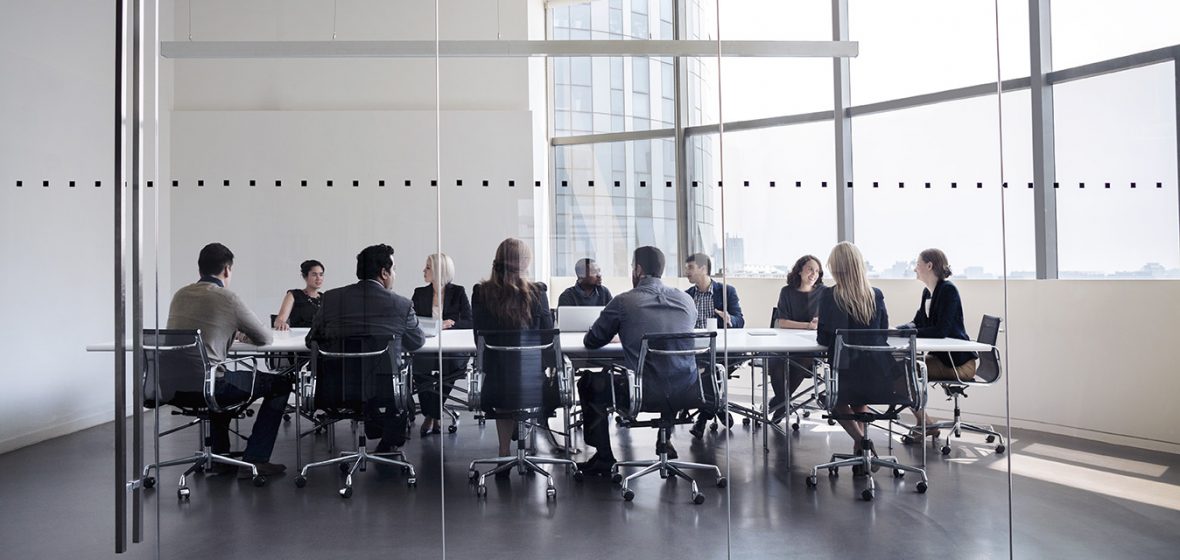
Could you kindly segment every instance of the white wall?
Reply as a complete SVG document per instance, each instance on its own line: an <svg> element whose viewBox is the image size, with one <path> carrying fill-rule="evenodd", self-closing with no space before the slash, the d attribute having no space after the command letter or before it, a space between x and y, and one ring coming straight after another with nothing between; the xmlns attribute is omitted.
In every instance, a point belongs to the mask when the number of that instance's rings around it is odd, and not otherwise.
<svg viewBox="0 0 1180 560"><path fill-rule="evenodd" d="M113 360L110 354L87 354L84 345L113 337L113 253L114 11L109 3L54 0L42 2L7 2L0 23L0 75L5 77L0 93L0 254L6 273L0 276L0 293L5 294L5 320L0 323L0 354L6 358L0 377L0 453L110 420L113 413ZM148 196L144 221L148 230L144 269L151 271L155 258L150 240L156 202ZM145 275L145 302L148 314L153 311L154 274ZM162 257L162 285L169 285L166 255ZM145 143L151 145L150 121ZM167 209L166 193L158 202ZM148 121L155 107L148 102ZM146 162L155 157L149 146Z"/></svg>

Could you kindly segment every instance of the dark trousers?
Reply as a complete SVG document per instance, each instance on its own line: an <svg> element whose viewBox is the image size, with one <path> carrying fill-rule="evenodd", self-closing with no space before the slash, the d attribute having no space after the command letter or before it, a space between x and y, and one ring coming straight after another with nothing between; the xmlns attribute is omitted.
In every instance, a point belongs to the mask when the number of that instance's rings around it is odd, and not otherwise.
<svg viewBox="0 0 1180 560"><path fill-rule="evenodd" d="M419 406L423 415L436 420L442 418L442 412L439 399L439 382L438 378L439 362L438 358L415 358L414 363L414 380L418 396ZM443 359L441 364L443 369L447 374L442 386L442 398L444 402L453 389L453 381L466 370L466 359Z"/></svg>
<svg viewBox="0 0 1180 560"><path fill-rule="evenodd" d="M582 413L584 439L587 445L595 447L603 456L612 456L607 409L612 405L611 384L614 384L614 402L618 408L623 409L629 406L630 398L625 376L612 376L609 372L595 370L588 372L579 379L577 383Z"/></svg>
<svg viewBox="0 0 1180 560"><path fill-rule="evenodd" d="M773 396L768 403L769 410L773 411L786 405L787 401L803 381L810 373L810 369L795 360L785 359L774 359L769 361L768 366Z"/></svg>
<svg viewBox="0 0 1180 560"><path fill-rule="evenodd" d="M291 383L289 379L264 373L258 373L254 382L254 398L262 398L262 403L255 417L254 425L243 454L243 460L257 462L268 462L271 456L291 390ZM236 403L249 398L250 372L227 372L224 378L218 382L214 396L222 403ZM230 450L229 426L235 415L214 413L210 415L212 448L215 453L224 454Z"/></svg>

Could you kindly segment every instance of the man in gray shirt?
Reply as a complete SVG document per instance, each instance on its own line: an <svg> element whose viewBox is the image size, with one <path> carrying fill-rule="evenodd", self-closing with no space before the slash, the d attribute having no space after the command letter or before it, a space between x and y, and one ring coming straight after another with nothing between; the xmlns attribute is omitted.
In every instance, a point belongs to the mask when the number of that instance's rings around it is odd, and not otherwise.
<svg viewBox="0 0 1180 560"><path fill-rule="evenodd" d="M215 362L224 360L230 346L236 338L260 345L272 342L272 331L259 320L238 295L228 289L232 273L234 254L221 243L211 243L201 250L198 260L200 275L198 282L183 287L172 297L167 324L168 329L200 329L208 357ZM271 374L227 371L214 388L217 398L226 402L237 402L249 397L253 384L253 396L264 398L243 454L243 460L255 464L260 475L271 476L283 472L286 466L269 462L291 389L290 380ZM210 413L212 452L225 455L230 449L228 430L232 415ZM238 469L238 478L251 478L252 472L246 466ZM214 472L228 472L233 466L214 463Z"/></svg>
<svg viewBox="0 0 1180 560"><path fill-rule="evenodd" d="M683 291L664 285L660 279L665 268L665 257L659 249L646 245L635 250L633 258L632 279L634 289L614 297L584 337L584 345L591 349L604 347L618 334L623 347L626 368L637 370L643 336L647 334L692 332L697 312L692 299ZM598 451L589 461L579 466L587 474L607 474L615 462L605 412L611 401L612 381L609 373L594 372L580 378L578 386L581 399L586 443ZM665 361L652 368L644 380L644 393L674 395L693 389L700 382L693 356L661 356ZM621 407L627 406L629 395L622 380L615 379L615 402ZM670 458L675 458L675 452L669 444L668 453Z"/></svg>

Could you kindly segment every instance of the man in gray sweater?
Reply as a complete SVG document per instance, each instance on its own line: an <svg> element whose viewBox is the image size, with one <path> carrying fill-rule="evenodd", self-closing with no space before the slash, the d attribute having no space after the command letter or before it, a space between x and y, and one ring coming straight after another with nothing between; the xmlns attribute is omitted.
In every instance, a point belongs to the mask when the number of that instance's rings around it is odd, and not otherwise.
<svg viewBox="0 0 1180 560"><path fill-rule="evenodd" d="M198 261L201 278L195 283L182 287L172 298L167 325L168 329L200 329L209 359L215 362L222 361L235 338L261 345L272 342L272 333L245 304L238 295L226 288L231 280L234 254L221 243L211 243L201 250ZM272 476L285 471L285 465L272 463L270 459L291 389L290 380L261 372L257 373L228 371L215 387L216 397L225 402L239 402L249 396L252 383L254 396L264 399L243 454L243 460L255 464L260 475ZM232 415L212 413L210 417L213 453L224 454L230 450L228 430ZM238 478L251 478L252 472L246 466L238 469ZM228 473L233 465L214 464L214 472Z"/></svg>

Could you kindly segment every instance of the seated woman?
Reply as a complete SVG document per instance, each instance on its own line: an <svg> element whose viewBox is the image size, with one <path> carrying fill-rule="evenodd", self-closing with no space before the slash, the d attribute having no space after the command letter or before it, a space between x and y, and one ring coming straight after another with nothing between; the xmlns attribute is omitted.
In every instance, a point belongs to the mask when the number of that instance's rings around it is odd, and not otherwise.
<svg viewBox="0 0 1180 560"><path fill-rule="evenodd" d="M320 309L322 300L320 290L323 284L325 267L317 260L305 260L300 267L302 277L307 285L302 289L291 289L285 295L273 324L275 330L288 330L292 327L299 328L311 328L313 319Z"/></svg>
<svg viewBox="0 0 1180 560"><path fill-rule="evenodd" d="M783 329L800 329L815 330L818 325L818 309L820 297L824 291L822 266L816 257L808 254L797 260L787 278L787 285L781 289L777 306L777 318L773 327ZM790 397L810 372L811 368L803 363L795 360L772 360L769 364L769 372L774 395L768 404L769 410L773 412L772 421L777 423L786 413Z"/></svg>
<svg viewBox="0 0 1180 560"><path fill-rule="evenodd" d="M835 331L839 329L888 329L888 317L882 292L869 283L864 260L859 250L849 242L841 242L834 247L828 259L828 268L836 284L822 293L818 310L817 343L831 349L835 342ZM857 387L846 384L840 386L839 404L832 411L837 414L849 414L853 412L867 412L867 406L857 395ZM865 432L862 423L851 420L838 420L840 424L855 442L853 452L860 455L860 448Z"/></svg>
<svg viewBox="0 0 1180 560"><path fill-rule="evenodd" d="M901 326L915 328L920 338L951 338L970 341L965 329L961 298L955 285L948 280L952 273L946 255L936 247L920 252L915 268L916 278L925 285L920 305L911 324ZM925 355L929 381L952 380L972 380L975 376L978 356L972 352L938 352ZM921 442L924 435L937 438L940 434L938 429L927 428L924 434L916 428L908 441ZM918 425L934 423L932 419L922 409L914 409Z"/></svg>
<svg viewBox="0 0 1180 560"><path fill-rule="evenodd" d="M423 271L423 278L427 285L415 289L412 298L416 316L442 318L441 329L470 329L472 325L472 311L465 289L461 286L453 284L454 266L452 258L445 254L439 253L427 257ZM466 370L467 358L446 358L440 363L437 357L419 356L414 359L414 368L419 396L419 403L425 418L420 430L420 436L441 433L440 420L441 416L438 371L445 372L444 378ZM441 398L444 402L454 386L444 382Z"/></svg>
<svg viewBox="0 0 1180 560"><path fill-rule="evenodd" d="M489 279L474 286L472 293L472 312L475 331L552 329L554 324L548 301L545 284L529 282L525 277L531 262L531 252L528 246L519 239L510 238L503 241L497 249ZM482 405L485 412L491 412L496 403L512 399L513 393L521 389L499 385L491 381L483 386ZM500 456L510 456L511 437L515 426L511 419L496 419ZM484 363L486 372L491 377L496 375L495 363Z"/></svg>

